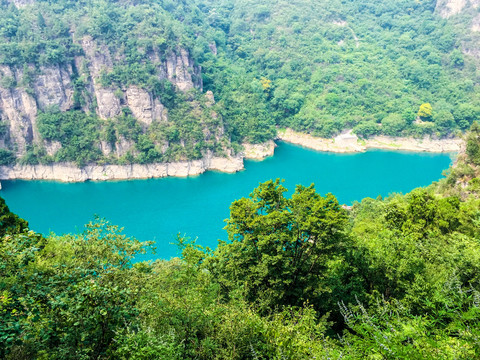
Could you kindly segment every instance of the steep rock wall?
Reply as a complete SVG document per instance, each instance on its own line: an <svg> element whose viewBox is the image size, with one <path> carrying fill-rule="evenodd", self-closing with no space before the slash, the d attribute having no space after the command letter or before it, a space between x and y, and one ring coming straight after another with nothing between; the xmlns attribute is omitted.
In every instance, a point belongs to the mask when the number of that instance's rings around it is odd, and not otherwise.
<svg viewBox="0 0 480 360"><path fill-rule="evenodd" d="M74 108L74 79L81 77L86 80L82 94L84 100L82 111L89 112L93 109L102 120L111 119L120 114L123 108L128 108L145 130L154 122L168 122L168 112L164 105L148 91L138 86L132 85L119 88L101 86L101 74L113 71L115 60L108 47L88 35L78 41L83 50L83 55L76 57L74 63L63 66L52 66L36 69L30 66L29 76L33 79L26 86L23 82L25 68L11 68L7 66L0 66L0 84L9 84L9 86L0 85L0 124L4 124L6 131L0 135L0 147L6 147L15 151L18 157L24 155L29 144L42 144L50 156L60 149L58 142L54 144L42 141L37 128L36 120L38 112L54 108L66 111ZM163 57L156 53L150 54L150 59L156 67L159 79L171 81L178 90L186 92L195 88L202 90L200 68L196 67L187 50L180 48ZM115 151L116 156L122 156L133 147L133 143L120 138L114 149L99 140L99 146L105 156ZM31 2L16 1L15 5L20 6L27 5ZM223 133L223 128L219 131Z"/></svg>
<svg viewBox="0 0 480 360"><path fill-rule="evenodd" d="M452 17L452 22L459 31L459 33L464 33L466 36L461 40L462 48L462 52L466 55L471 57L477 61L480 61L480 39L478 34L480 31L480 15L479 10L480 4L480 0L437 0L435 12L442 17L447 19Z"/></svg>
<svg viewBox="0 0 480 360"><path fill-rule="evenodd" d="M1 123L6 129L5 133L1 135L2 145L7 146L16 150L17 154L24 154L27 145L35 142L39 142L40 138L36 126L36 117L38 109L35 99L22 88L16 87L0 87L0 117ZM22 79L22 72L13 70L7 66L0 66L0 79L9 79L14 83L19 83Z"/></svg>
<svg viewBox="0 0 480 360"><path fill-rule="evenodd" d="M16 7L21 8L35 3L35 0L7 0L9 3L13 3Z"/></svg>
<svg viewBox="0 0 480 360"><path fill-rule="evenodd" d="M102 87L100 83L100 77L103 71L108 72L113 69L113 62L108 47L104 44L99 44L89 36L85 36L81 41L81 45L85 55L85 57L80 57L76 58L77 68L85 68L79 64L85 64L87 68L88 73L83 75L89 76L89 82L90 88L93 88L95 98L97 107L96 110L100 118L105 119L111 118L116 116L121 112L120 100L115 94L114 89L107 87Z"/></svg>
<svg viewBox="0 0 480 360"><path fill-rule="evenodd" d="M444 18L448 18L454 15L458 14L467 8L472 8L476 9L480 4L480 0L438 0L436 4L436 9L435 9L437 13Z"/></svg>
<svg viewBox="0 0 480 360"><path fill-rule="evenodd" d="M45 110L50 107L57 106L62 111L68 110L72 107L73 87L71 78L73 73L71 65L64 68L59 66L49 67L44 67L39 75L37 75L33 85L36 100L40 110Z"/></svg>
<svg viewBox="0 0 480 360"><path fill-rule="evenodd" d="M167 110L159 100L153 98L152 94L137 86L129 86L125 92L127 104L134 116L142 125L147 127L151 125L153 121L167 121Z"/></svg>
<svg viewBox="0 0 480 360"><path fill-rule="evenodd" d="M467 0L438 0L436 6L436 12L441 16L444 18L447 18L454 15L459 13L466 5L467 4Z"/></svg>

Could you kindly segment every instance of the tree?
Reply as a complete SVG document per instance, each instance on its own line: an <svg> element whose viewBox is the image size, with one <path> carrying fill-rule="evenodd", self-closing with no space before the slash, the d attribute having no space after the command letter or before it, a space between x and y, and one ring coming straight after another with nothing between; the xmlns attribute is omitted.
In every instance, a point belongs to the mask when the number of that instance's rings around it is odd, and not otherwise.
<svg viewBox="0 0 480 360"><path fill-rule="evenodd" d="M468 128L477 118L480 112L478 108L468 103L464 104L461 104L454 109L453 114L456 122L460 128L464 130Z"/></svg>
<svg viewBox="0 0 480 360"><path fill-rule="evenodd" d="M323 295L331 291L330 286L336 276L335 272L340 268L343 250L348 240L344 232L347 224L347 215L333 195L328 193L324 198L317 194L313 185L306 187L298 185L295 192L289 200L283 196L287 190L278 179L265 182L255 189L249 198L243 198L234 202L230 209L231 213L226 226L229 236L230 243L220 243L213 259L212 269L217 275L221 284L228 289L242 288L248 301L256 303L265 311L277 306L292 305L301 306L307 302L319 309L327 305Z"/></svg>
<svg viewBox="0 0 480 360"><path fill-rule="evenodd" d="M455 122L454 117L451 112L450 112L446 110L442 110L435 114L434 118L435 126L438 132L439 132L441 136L445 136L451 132L455 125Z"/></svg>
<svg viewBox="0 0 480 360"><path fill-rule="evenodd" d="M382 120L382 132L387 135L392 136L399 136L401 133L405 128L407 124L406 120L404 120L400 114L397 114L393 113L395 114L390 114L383 119Z"/></svg>
<svg viewBox="0 0 480 360"><path fill-rule="evenodd" d="M421 105L417 114L422 120L426 120L430 121L432 118L433 112L432 107L430 103L425 103Z"/></svg>
<svg viewBox="0 0 480 360"><path fill-rule="evenodd" d="M0 198L0 238L8 234L16 234L24 232L28 229L28 222L22 219L15 214L10 211L3 198Z"/></svg>
<svg viewBox="0 0 480 360"><path fill-rule="evenodd" d="M362 122L355 126L353 130L354 130L355 134L356 134L363 138L368 138L371 136L377 135L380 131L380 128L378 124L374 121L371 120L369 121Z"/></svg>
<svg viewBox="0 0 480 360"><path fill-rule="evenodd" d="M0 358L13 351L7 359L30 358L37 358L46 353L50 359L93 359L106 358L106 354L115 347L114 338L118 330L137 317L138 310L135 306L138 299L138 291L129 286L131 277L134 273L131 261L136 254L145 253L145 247L150 243L141 243L135 239L127 238L118 227L110 225L105 221L100 219L87 225L86 231L81 235L50 236L47 240L32 231L3 237L0 242L0 288L3 292L0 298ZM29 354L17 357L16 353Z"/></svg>
<svg viewBox="0 0 480 360"><path fill-rule="evenodd" d="M14 164L16 160L15 156L12 151L5 149L0 149L0 165L6 166L4 165L10 165Z"/></svg>
<svg viewBox="0 0 480 360"><path fill-rule="evenodd" d="M456 67L462 67L464 64L464 58L463 54L460 50L456 49L450 53L450 60L452 65Z"/></svg>
<svg viewBox="0 0 480 360"><path fill-rule="evenodd" d="M468 161L476 165L480 165L480 125L478 122L474 122L471 128L467 139L466 152L468 157Z"/></svg>

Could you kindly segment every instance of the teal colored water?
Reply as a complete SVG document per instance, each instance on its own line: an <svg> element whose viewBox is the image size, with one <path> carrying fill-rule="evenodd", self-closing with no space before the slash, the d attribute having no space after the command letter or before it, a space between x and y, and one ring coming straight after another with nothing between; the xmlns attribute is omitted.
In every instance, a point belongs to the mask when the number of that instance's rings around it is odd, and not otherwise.
<svg viewBox="0 0 480 360"><path fill-rule="evenodd" d="M248 195L261 182L276 178L285 178L285 185L292 193L296 184L310 185L315 182L317 191L322 194L330 192L336 195L340 202L348 204L366 197L385 196L393 192L407 192L416 187L428 185L442 177L442 171L448 168L451 162L451 155L384 151L377 150L356 154L338 154L317 152L280 142L274 156L261 162L246 161L244 171L234 174L208 172L196 177L107 182L91 182L70 184L46 181L3 181L0 196L5 198L10 209L28 221L31 229L44 233L54 232L58 234L82 231L83 225L91 220L96 213L113 223L125 227L125 232L142 240L156 240L157 255L150 254L142 259L169 258L177 255L176 247L171 244L178 232L194 238L198 237L199 244L215 247L218 239L227 239L223 220L229 216L229 206L232 201Z"/></svg>

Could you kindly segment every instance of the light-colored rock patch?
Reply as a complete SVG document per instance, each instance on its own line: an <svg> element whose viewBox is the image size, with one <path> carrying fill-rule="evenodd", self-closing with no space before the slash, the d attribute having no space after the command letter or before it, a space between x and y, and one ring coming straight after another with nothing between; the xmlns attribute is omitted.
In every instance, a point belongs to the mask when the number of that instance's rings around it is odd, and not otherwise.
<svg viewBox="0 0 480 360"><path fill-rule="evenodd" d="M115 154L119 157L120 157L124 155L129 151L134 151L135 147L134 149L135 143L131 140L126 140L125 138L121 137L117 140L117 141L115 145Z"/></svg>
<svg viewBox="0 0 480 360"><path fill-rule="evenodd" d="M480 30L480 14L478 14L473 20L472 22L471 31L475 32L479 32Z"/></svg>
<svg viewBox="0 0 480 360"><path fill-rule="evenodd" d="M436 10L441 17L445 18L449 18L449 17L459 13L465 6L467 4L467 0L438 0L436 6Z"/></svg>
<svg viewBox="0 0 480 360"><path fill-rule="evenodd" d="M200 160L167 163L147 164L143 165L139 164L123 165L91 165L80 168L70 163L60 163L49 165L16 165L12 167L0 166L0 180L22 179L29 180L56 180L66 182L81 182L89 180L99 181L106 180L140 179L155 178L159 178L168 176L183 177L198 175L203 173L208 170L214 170L232 173L243 169L243 157L229 157L225 158L217 157L207 157Z"/></svg>
<svg viewBox="0 0 480 360"><path fill-rule="evenodd" d="M205 105L208 107L210 107L214 105L215 104L215 100L214 95L212 91L208 90L205 94Z"/></svg>
<svg viewBox="0 0 480 360"><path fill-rule="evenodd" d="M311 135L297 132L288 128L282 131L279 131L278 136L279 139L287 142L299 145L319 151L325 151L341 153L350 152L359 152L367 150L365 147L358 143L358 138L350 131L342 134L333 139L326 139L318 137L315 137Z"/></svg>
<svg viewBox="0 0 480 360"><path fill-rule="evenodd" d="M126 92L127 103L134 116L139 122L145 126L149 126L154 121L166 121L166 111L164 107L158 99L154 99L150 93L143 89L137 86L130 86Z"/></svg>
<svg viewBox="0 0 480 360"><path fill-rule="evenodd" d="M44 110L52 106L58 106L59 109L63 111L70 109L73 103L72 99L73 95L73 88L70 75L72 71L71 67L68 71L58 66L53 67L48 67L42 68L42 73L37 76L34 85L36 99L40 109Z"/></svg>
<svg viewBox="0 0 480 360"><path fill-rule="evenodd" d="M81 44L89 64L89 70L92 78L94 93L97 101L97 112L100 118L105 119L111 118L119 114L121 109L120 99L115 94L114 89L110 88L103 88L99 82L99 79L103 71L108 72L113 69L113 62L108 47L104 44L97 44L91 36L85 36L82 40Z"/></svg>
<svg viewBox="0 0 480 360"><path fill-rule="evenodd" d="M278 138L284 141L320 151L343 153L356 152L363 152L370 148L380 149L399 150L423 152L459 152L463 144L463 139L433 139L426 137L422 139L406 138L398 138L383 136L377 136L367 140L360 140L351 130L347 131L333 139L325 139L306 134L296 132L290 129L287 129L283 131L279 131Z"/></svg>
<svg viewBox="0 0 480 360"><path fill-rule="evenodd" d="M47 155L52 156L53 156L60 150L62 146L60 142L58 141L45 141L44 144L45 144L45 148Z"/></svg>
<svg viewBox="0 0 480 360"><path fill-rule="evenodd" d="M467 5L475 9L480 6L480 0L438 0L436 6L436 11L440 16L444 18L448 18L461 12Z"/></svg>
<svg viewBox="0 0 480 360"><path fill-rule="evenodd" d="M274 149L276 145L273 140L260 144L250 144L246 143L242 144L244 148L244 152L245 158L249 159L260 160L270 156L274 156Z"/></svg>
<svg viewBox="0 0 480 360"><path fill-rule="evenodd" d="M100 150L104 156L108 156L112 153L113 149L111 144L106 141L102 140L101 139L99 147L100 149Z"/></svg>
<svg viewBox="0 0 480 360"><path fill-rule="evenodd" d="M192 79L191 72L194 72L193 66L193 62L190 57L188 52L184 49L178 49L178 54L172 53L167 59L167 75L169 80L178 87L178 89L182 91L186 91L190 90L194 88L194 84Z"/></svg>
<svg viewBox="0 0 480 360"><path fill-rule="evenodd" d="M384 136L378 136L365 141L366 146L367 148L388 149L393 149L409 151L424 152L459 152L464 141L460 139L433 139L426 137L422 139L406 138L396 138Z"/></svg>
<svg viewBox="0 0 480 360"><path fill-rule="evenodd" d="M17 8L22 8L28 5L34 4L35 0L8 0L9 3L13 3Z"/></svg>
<svg viewBox="0 0 480 360"><path fill-rule="evenodd" d="M227 173L234 173L244 169L243 161L243 157L229 157L225 158L221 157L212 157L208 165L208 170L214 170Z"/></svg>
<svg viewBox="0 0 480 360"><path fill-rule="evenodd" d="M97 101L97 112L100 118L104 119L108 119L114 117L120 113L121 108L120 101L114 93L113 89L109 88L103 88L99 85L94 82L94 90Z"/></svg>
<svg viewBox="0 0 480 360"><path fill-rule="evenodd" d="M8 124L8 131L11 143L16 144L17 154L24 154L27 145L33 142L38 143L40 139L36 125L37 106L35 99L22 88L13 88L9 89L0 87L0 116L1 120ZM18 80L21 74L15 73L7 66L0 66L0 77L5 77Z"/></svg>

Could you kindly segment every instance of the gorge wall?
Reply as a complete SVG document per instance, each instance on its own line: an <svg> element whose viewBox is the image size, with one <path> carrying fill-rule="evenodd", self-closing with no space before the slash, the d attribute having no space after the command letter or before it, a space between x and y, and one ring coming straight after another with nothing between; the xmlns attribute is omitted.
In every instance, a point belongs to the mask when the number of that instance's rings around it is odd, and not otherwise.
<svg viewBox="0 0 480 360"><path fill-rule="evenodd" d="M3 126L4 130L0 138L0 144L14 149L18 156L24 155L28 145L37 144L44 145L51 156L58 148L58 144L43 142L38 132L36 121L38 113L56 107L61 111L74 110L74 98L75 88L74 79L82 77L86 80L82 94L85 102L80 109L86 112L93 111L102 119L109 119L119 115L126 107L133 115L145 128L156 122L168 122L168 112L164 105L148 91L138 86L132 85L123 88L105 87L101 85L100 78L103 72L112 71L113 63L108 47L87 36L80 41L84 55L76 57L74 63L64 67L58 66L36 68L32 67L16 68L0 64L0 116L0 122ZM162 62L156 53L151 55L159 75L159 79L171 82L179 91L186 92L193 89L202 89L201 82L192 80L192 73L197 79L201 79L200 69L195 66L187 50L180 48L167 56ZM125 142L120 139L116 147L125 153ZM27 76L32 78L25 86Z"/></svg>
<svg viewBox="0 0 480 360"><path fill-rule="evenodd" d="M181 39L181 34L175 33L174 19L162 8L157 23L148 20L152 9L134 2L127 4L113 4L111 9L125 18L119 22L123 27L131 9L135 13L133 22L110 36L107 29L96 30L95 10L82 8L76 4L62 3L60 18L55 14L55 4L44 5L33 0L9 0L1 5L16 24L2 41L2 49L7 49L0 62L0 165L12 164L15 157L17 164L34 165L54 163L75 162L81 167L88 164L152 163L184 161L209 157L209 152L226 157L232 155L230 140L225 135L223 119L217 110L213 93L204 93L201 67L195 64L190 49ZM66 13L71 9L85 18L71 20ZM70 124L67 129L61 128L70 115ZM16 34L21 26L28 27L21 35ZM106 23L98 26L112 26L110 17ZM150 39L144 38L148 32L152 34ZM5 54L10 51L13 59Z"/></svg>

